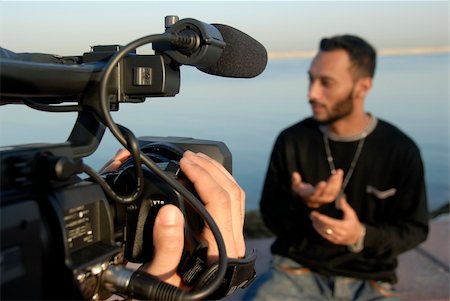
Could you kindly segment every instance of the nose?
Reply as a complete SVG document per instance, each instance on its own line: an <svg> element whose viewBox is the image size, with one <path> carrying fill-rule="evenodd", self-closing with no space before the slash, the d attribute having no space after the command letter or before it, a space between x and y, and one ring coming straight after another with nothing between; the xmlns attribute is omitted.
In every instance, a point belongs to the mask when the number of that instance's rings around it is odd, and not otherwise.
<svg viewBox="0 0 450 301"><path fill-rule="evenodd" d="M320 83L316 80L311 80L309 84L308 91L308 95L307 95L309 100L317 100L321 98L321 90Z"/></svg>

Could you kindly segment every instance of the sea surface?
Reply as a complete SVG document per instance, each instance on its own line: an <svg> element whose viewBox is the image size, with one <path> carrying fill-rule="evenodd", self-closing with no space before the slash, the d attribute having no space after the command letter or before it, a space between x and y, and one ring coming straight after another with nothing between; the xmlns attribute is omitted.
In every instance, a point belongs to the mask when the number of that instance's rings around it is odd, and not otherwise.
<svg viewBox="0 0 450 301"><path fill-rule="evenodd" d="M307 99L307 75L310 59L270 60L267 69L259 76L252 79L233 79L207 75L192 67L182 66L180 93L174 97L153 97L140 104L121 104L119 111L112 114L114 120L132 130L136 136L175 136L224 141L233 154L233 174L247 193L247 210L257 209L269 157L276 136L282 129L311 114ZM379 58L373 89L366 100L367 111L378 117L393 123L410 135L420 147L424 161L430 210L435 210L449 201L449 54L435 54L437 55L385 56ZM0 146L6 146L30 143L54 143L66 141L76 118L75 113L49 113L37 111L22 105L0 106ZM110 133L106 132L97 151L83 160L97 170L121 147Z"/></svg>

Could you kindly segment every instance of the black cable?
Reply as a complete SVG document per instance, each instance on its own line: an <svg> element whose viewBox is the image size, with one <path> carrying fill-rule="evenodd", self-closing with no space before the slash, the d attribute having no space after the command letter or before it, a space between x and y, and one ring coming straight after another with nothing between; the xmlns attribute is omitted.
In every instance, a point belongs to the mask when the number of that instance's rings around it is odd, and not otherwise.
<svg viewBox="0 0 450 301"><path fill-rule="evenodd" d="M226 249L224 241L219 229L215 222L203 205L194 195L177 181L171 178L158 168L156 164L142 152L140 152L141 160L145 165L174 189L179 192L196 211L201 215L212 232L217 244L219 252L219 267L215 278L207 285L198 291L188 293L185 296L187 300L198 300L203 299L214 292L220 285L225 277L228 262L226 253ZM131 51L146 44L158 42L176 42L176 38L172 34L164 33L165 34L150 35L136 40L126 45L117 52L109 61L103 72L100 84L100 105L104 120L105 125L109 128L111 132L122 145L126 147L126 141L119 129L112 119L109 108L109 103L107 95L107 82L113 70L123 57Z"/></svg>
<svg viewBox="0 0 450 301"><path fill-rule="evenodd" d="M135 161L135 174L137 183L135 191L131 194L127 196L118 195L98 173L88 165L83 164L83 171L87 174L100 185L109 198L116 202L124 204L130 204L136 201L141 195L143 191L144 179L142 167L140 157L140 152L138 140L130 130L122 126L118 125L121 131L126 138L127 144L127 149L131 152L132 156Z"/></svg>

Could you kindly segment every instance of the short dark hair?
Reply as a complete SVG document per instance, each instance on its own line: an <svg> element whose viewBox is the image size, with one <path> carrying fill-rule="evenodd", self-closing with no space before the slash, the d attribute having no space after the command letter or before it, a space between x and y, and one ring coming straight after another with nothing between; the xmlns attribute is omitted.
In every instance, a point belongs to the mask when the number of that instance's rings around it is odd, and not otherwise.
<svg viewBox="0 0 450 301"><path fill-rule="evenodd" d="M376 49L367 42L361 38L353 35L340 35L329 38L325 38L321 40L320 45L320 50L322 51L345 50L349 55L353 66L357 68L361 75L366 76L374 77L376 65Z"/></svg>

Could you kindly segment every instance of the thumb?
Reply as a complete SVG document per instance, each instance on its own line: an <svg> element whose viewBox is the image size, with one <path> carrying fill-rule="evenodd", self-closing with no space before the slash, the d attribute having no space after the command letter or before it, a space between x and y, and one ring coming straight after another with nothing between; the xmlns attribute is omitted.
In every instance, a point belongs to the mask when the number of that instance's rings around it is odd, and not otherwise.
<svg viewBox="0 0 450 301"><path fill-rule="evenodd" d="M344 219L347 218L352 217L356 215L354 210L347 201L345 196L340 199L340 205L344 215Z"/></svg>
<svg viewBox="0 0 450 301"><path fill-rule="evenodd" d="M292 190L297 191L299 188L302 182L302 180L301 176L299 172L293 172L291 178L291 188Z"/></svg>
<svg viewBox="0 0 450 301"><path fill-rule="evenodd" d="M301 176L299 172L296 171L292 173L292 183L300 183L302 181Z"/></svg>
<svg viewBox="0 0 450 301"><path fill-rule="evenodd" d="M155 220L153 232L154 256L152 261L140 267L148 273L159 278L160 280L175 286L181 286L181 279L176 272L182 255L184 244L184 220L181 212L175 205L166 205L161 207Z"/></svg>

